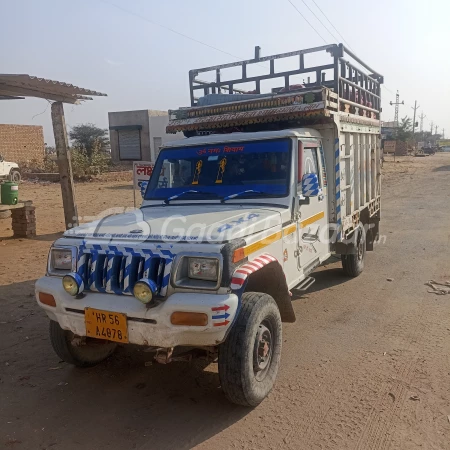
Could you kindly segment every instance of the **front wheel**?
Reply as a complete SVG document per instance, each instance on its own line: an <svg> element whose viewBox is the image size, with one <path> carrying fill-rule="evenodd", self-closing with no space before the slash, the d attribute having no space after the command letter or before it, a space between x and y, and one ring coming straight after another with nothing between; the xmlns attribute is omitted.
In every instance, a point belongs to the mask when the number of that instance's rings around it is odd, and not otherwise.
<svg viewBox="0 0 450 450"><path fill-rule="evenodd" d="M273 298L265 293L249 292L242 295L242 305L238 316L225 342L219 346L219 374L222 388L227 398L233 403L245 406L256 406L269 394L273 387L277 374L280 362L282 343L282 324L278 308Z"/></svg>
<svg viewBox="0 0 450 450"><path fill-rule="evenodd" d="M10 175L11 181L16 182L14 183L19 183L21 180L21 175L19 171L17 170L11 170Z"/></svg>
<svg viewBox="0 0 450 450"><path fill-rule="evenodd" d="M88 367L93 366L101 362L111 355L115 351L117 344L94 339L88 339L83 345L74 342L75 335L71 332L67 330L63 330L58 323L54 321L50 321L50 338L52 346L57 356L67 363L80 367Z"/></svg>

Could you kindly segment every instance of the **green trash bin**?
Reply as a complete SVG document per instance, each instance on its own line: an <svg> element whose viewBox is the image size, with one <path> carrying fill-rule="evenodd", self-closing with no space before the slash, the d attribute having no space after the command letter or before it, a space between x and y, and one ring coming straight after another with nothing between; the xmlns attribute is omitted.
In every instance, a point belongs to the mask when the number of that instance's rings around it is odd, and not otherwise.
<svg viewBox="0 0 450 450"><path fill-rule="evenodd" d="M7 181L0 185L1 189L1 192L0 203L6 205L14 205L18 203L18 184L10 181Z"/></svg>

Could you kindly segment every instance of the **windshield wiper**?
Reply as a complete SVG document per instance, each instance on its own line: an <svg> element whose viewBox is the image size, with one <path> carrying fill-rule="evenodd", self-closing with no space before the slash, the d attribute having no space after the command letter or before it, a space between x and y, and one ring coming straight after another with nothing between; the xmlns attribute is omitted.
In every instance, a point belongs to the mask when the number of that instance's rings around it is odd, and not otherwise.
<svg viewBox="0 0 450 450"><path fill-rule="evenodd" d="M269 194L261 191L255 190L245 190L247 191L242 191L235 194L232 194L225 197L221 200L221 203L223 203L228 200L233 199L245 194L254 194L267 196L272 194Z"/></svg>
<svg viewBox="0 0 450 450"><path fill-rule="evenodd" d="M175 200L180 197L186 194L197 195L201 195L217 197L219 196L215 193L211 192L206 192L195 190L188 190L181 192L182 193L170 197L164 200L164 204L169 204L170 201Z"/></svg>

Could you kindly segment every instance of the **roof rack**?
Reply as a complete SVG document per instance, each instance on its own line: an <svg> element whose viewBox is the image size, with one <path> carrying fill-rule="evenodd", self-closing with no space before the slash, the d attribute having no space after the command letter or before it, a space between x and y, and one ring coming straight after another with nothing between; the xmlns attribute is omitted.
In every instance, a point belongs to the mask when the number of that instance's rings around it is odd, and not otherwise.
<svg viewBox="0 0 450 450"><path fill-rule="evenodd" d="M379 122L381 109L381 86L384 77L371 68L341 43L322 46L264 57L260 57L260 47L255 47L255 55L253 59L191 70L189 76L191 107L169 112L171 119L167 132L224 129L236 126L267 122L284 122L302 117L330 117L330 113L339 112L346 116L354 116L354 120L364 122L366 118ZM306 65L305 54L330 54L330 63L322 65ZM280 59L298 57L298 67L292 70L277 71L275 62ZM262 92L261 87L262 80L283 79L283 86L274 88L269 92ZM268 62L267 73L248 77L248 66ZM241 67L241 77L226 79L223 75L222 69ZM304 75L306 80L299 84L291 84L295 75ZM214 81L205 81L198 78L199 74L208 74L211 79L211 71ZM242 85L250 85L255 88L249 91L244 89ZM196 96L198 91L205 95L200 100Z"/></svg>
<svg viewBox="0 0 450 450"><path fill-rule="evenodd" d="M236 85L253 82L255 87L253 92L261 95L261 80L284 78L284 89L290 89L290 77L301 74L308 75L308 82L303 84L304 88L325 87L330 88L340 96L357 88L362 93L366 93L375 110L380 108L380 86L383 82L383 76L371 68L341 43L322 46L264 57L260 57L260 47L255 47L255 58L231 63L191 70L189 75L191 106L196 106L195 93L200 90L206 95L225 91L230 94L237 93L244 93L243 89L236 89ZM330 54L333 59L330 64L318 66L305 66L305 54L319 53L324 51ZM299 65L297 69L286 71L276 71L275 60L299 56ZM247 76L247 69L249 65L260 64L264 62L269 62L269 73L263 75ZM227 80L222 78L221 69L241 66L241 77ZM204 74L210 72L215 72L215 81L204 81L197 78L199 74ZM325 71L333 69L333 77L327 81ZM347 55L363 68L358 68L355 63L343 59ZM311 82L311 76L315 76L315 80Z"/></svg>

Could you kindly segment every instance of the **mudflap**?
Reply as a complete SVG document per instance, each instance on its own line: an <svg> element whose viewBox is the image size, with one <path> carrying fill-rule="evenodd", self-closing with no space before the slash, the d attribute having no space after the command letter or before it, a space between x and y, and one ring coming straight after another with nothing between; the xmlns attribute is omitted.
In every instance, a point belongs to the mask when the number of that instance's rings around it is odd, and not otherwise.
<svg viewBox="0 0 450 450"><path fill-rule="evenodd" d="M380 211L376 213L371 217L369 219L368 229L366 233L366 250L369 251L373 251L374 247L374 243L378 240L379 236Z"/></svg>

